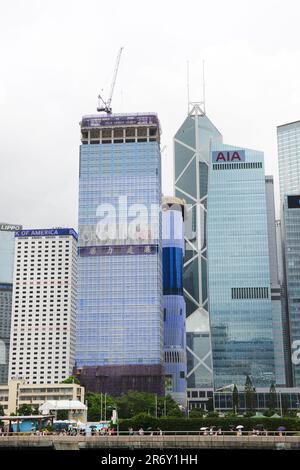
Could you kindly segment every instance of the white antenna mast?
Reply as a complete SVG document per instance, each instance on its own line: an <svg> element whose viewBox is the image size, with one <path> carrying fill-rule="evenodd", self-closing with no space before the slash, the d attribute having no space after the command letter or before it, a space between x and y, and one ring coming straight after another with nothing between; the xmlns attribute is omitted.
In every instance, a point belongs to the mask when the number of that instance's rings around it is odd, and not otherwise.
<svg viewBox="0 0 300 470"><path fill-rule="evenodd" d="M203 59L202 66L202 75L203 79L202 88L202 92L203 96L202 101L195 101L197 102L190 101L190 80L189 61L187 61L187 83L188 111L188 115L193 115L197 114L200 115L204 115L206 114L205 107L205 72L204 61Z"/></svg>
<svg viewBox="0 0 300 470"><path fill-rule="evenodd" d="M202 68L204 69L202 70L203 76L203 108L204 114L206 113L205 108L205 61L203 60Z"/></svg>
<svg viewBox="0 0 300 470"><path fill-rule="evenodd" d="M190 89L189 80L189 61L187 61L187 98L188 104L187 102L188 108L188 114L189 112L190 96L190 92L189 87Z"/></svg>

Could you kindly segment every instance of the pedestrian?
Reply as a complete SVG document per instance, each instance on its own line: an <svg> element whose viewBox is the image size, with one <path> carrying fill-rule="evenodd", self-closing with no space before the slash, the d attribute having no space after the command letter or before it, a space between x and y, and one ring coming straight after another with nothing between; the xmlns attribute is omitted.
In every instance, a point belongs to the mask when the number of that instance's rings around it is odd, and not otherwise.
<svg viewBox="0 0 300 470"><path fill-rule="evenodd" d="M138 432L139 432L140 437L141 436L144 435L144 431L142 427L141 427Z"/></svg>

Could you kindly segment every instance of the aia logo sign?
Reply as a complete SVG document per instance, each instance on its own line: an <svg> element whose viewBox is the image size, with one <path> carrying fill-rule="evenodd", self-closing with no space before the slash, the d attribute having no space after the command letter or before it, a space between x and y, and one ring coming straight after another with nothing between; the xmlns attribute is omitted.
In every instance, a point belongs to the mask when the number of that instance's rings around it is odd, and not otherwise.
<svg viewBox="0 0 300 470"><path fill-rule="evenodd" d="M212 162L217 163L235 163L244 162L245 160L245 150L231 150L229 151L225 150L222 150L218 151L213 151L212 154Z"/></svg>

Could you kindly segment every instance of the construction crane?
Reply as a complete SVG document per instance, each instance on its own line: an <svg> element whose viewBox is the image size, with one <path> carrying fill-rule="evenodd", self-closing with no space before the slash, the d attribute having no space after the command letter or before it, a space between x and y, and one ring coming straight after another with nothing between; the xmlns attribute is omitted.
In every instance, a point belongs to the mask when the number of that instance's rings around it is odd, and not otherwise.
<svg viewBox="0 0 300 470"><path fill-rule="evenodd" d="M112 113L112 109L111 105L112 97L116 81L119 65L123 47L121 47L118 53L112 81L111 86L109 97L107 101L106 101L102 98L100 94L98 96L98 104L97 111L100 112L107 112L105 113L110 114Z"/></svg>

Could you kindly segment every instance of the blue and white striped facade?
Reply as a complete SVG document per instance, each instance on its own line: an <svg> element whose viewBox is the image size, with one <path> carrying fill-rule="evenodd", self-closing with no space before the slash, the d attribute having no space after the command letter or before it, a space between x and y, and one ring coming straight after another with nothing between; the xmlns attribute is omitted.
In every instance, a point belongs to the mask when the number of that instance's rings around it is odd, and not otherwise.
<svg viewBox="0 0 300 470"><path fill-rule="evenodd" d="M183 267L184 245L184 203L180 199L174 198L164 198L163 202L162 221L163 272L163 297L164 319L164 345L165 367L165 385L166 393L168 393L177 401L184 406L186 405L186 375L187 371L186 352L186 312L185 301L183 295Z"/></svg>

